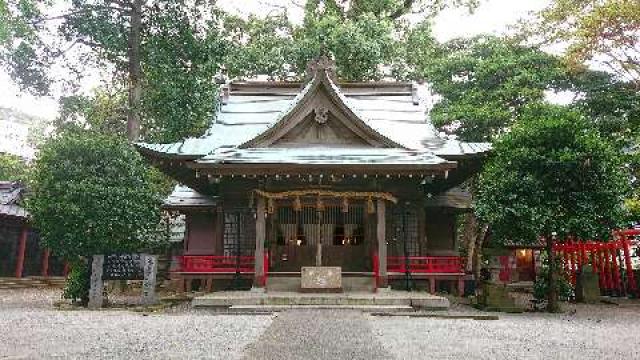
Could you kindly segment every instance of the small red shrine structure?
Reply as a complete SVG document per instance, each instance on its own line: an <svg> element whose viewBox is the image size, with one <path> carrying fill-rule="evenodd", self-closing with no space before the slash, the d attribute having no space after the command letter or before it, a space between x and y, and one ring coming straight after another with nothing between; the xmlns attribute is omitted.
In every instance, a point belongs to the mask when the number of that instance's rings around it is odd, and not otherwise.
<svg viewBox="0 0 640 360"><path fill-rule="evenodd" d="M593 271L598 274L600 290L605 294L624 295L639 295L632 262L631 249L637 249L640 244L638 238L640 234L640 229L614 230L612 241L607 242L595 241L580 241L570 240L566 242L553 244L553 249L558 257L562 259L562 263L571 283L575 286L577 274L581 272L583 266L589 264L593 267Z"/></svg>
<svg viewBox="0 0 640 360"><path fill-rule="evenodd" d="M30 225L28 211L19 204L23 197L25 190L23 186L15 182L0 181L0 277L10 277L21 278L25 276L40 276L61 275L65 272L64 265L60 259L52 256L48 250L40 247L38 233Z"/></svg>

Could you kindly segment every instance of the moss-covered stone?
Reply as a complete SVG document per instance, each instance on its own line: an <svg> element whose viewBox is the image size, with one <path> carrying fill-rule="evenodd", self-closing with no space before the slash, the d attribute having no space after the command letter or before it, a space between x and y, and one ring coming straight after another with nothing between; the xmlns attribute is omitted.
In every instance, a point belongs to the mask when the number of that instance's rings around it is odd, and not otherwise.
<svg viewBox="0 0 640 360"><path fill-rule="evenodd" d="M483 282L480 287L476 306L480 309L487 311L514 312L522 312L523 310L516 306L515 301L509 294L507 287L502 284L496 284L489 282Z"/></svg>
<svg viewBox="0 0 640 360"><path fill-rule="evenodd" d="M576 301L580 302L589 303L596 303L600 301L600 290L599 285L598 276L593 270L591 266L586 265L582 267L581 273L577 277L575 293L576 297Z"/></svg>

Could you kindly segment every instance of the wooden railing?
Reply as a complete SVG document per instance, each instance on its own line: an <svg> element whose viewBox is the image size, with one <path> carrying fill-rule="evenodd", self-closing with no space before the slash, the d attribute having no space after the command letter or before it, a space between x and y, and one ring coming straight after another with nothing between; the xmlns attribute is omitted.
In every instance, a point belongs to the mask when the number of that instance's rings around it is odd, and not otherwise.
<svg viewBox="0 0 640 360"><path fill-rule="evenodd" d="M233 273L237 272L244 273L255 273L255 256L228 256L206 255L185 255L178 257L179 261L179 266L172 272L189 273L199 273L203 274L212 273ZM268 269L268 254L264 255L264 274L267 275Z"/></svg>
<svg viewBox="0 0 640 360"><path fill-rule="evenodd" d="M411 256L407 257L401 256L389 256L387 259L387 273L406 273L407 271L418 274L464 274L464 261L462 257L456 256ZM376 278L379 274L378 261L378 254L373 255L373 267Z"/></svg>
<svg viewBox="0 0 640 360"><path fill-rule="evenodd" d="M452 256L411 256L407 257L401 256L387 257L387 271L405 273L407 270L412 273L439 274L459 274L464 273L464 265L462 257Z"/></svg>

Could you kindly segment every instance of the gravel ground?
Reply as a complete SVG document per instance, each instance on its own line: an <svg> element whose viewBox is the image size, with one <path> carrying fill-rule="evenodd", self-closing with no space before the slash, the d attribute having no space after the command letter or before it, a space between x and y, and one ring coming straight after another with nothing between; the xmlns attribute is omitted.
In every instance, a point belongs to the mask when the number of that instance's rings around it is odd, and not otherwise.
<svg viewBox="0 0 640 360"><path fill-rule="evenodd" d="M376 339L366 315L358 311L338 310L293 310L280 314L257 342L250 345L246 350L245 359L277 359L281 360L294 359L389 359L394 358L381 345Z"/></svg>
<svg viewBox="0 0 640 360"><path fill-rule="evenodd" d="M532 313L526 314L498 314L501 319L494 321L460 320L395 317L389 318L375 317L371 319L375 333L385 349L400 359L600 359L640 359L640 307L621 307L598 305L572 305L567 313L559 314Z"/></svg>
<svg viewBox="0 0 640 360"><path fill-rule="evenodd" d="M530 359L640 359L640 306L570 305L564 314L499 314L500 320L436 319L432 318L378 317L347 310L294 310L274 316L217 315L183 306L169 312L147 315L124 310L83 311L53 309L53 303L60 298L60 290L0 290L0 359L81 358L105 358L114 359L143 358L272 359L276 360L303 359ZM483 313L454 302L449 314L481 314Z"/></svg>
<svg viewBox="0 0 640 360"><path fill-rule="evenodd" d="M272 321L272 316L238 316L214 315L201 312L191 312L147 315L121 310L90 311L80 310L67 311L52 309L51 304L60 297L59 291L47 290L0 290L0 340L0 358L36 359L45 358L102 358L106 359L153 358L163 359L176 358L236 359L241 357L243 348L257 339Z"/></svg>

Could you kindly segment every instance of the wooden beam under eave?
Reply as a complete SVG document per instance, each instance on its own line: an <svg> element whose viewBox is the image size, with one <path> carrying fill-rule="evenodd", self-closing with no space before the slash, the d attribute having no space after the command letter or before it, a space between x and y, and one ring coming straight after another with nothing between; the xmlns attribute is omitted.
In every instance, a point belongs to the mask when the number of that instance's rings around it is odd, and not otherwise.
<svg viewBox="0 0 640 360"><path fill-rule="evenodd" d="M259 164L212 164L191 162L186 165L192 169L196 169L208 174L223 176L232 175L280 175L284 174L299 175L350 175L354 174L361 175L376 175L384 177L387 175L420 176L429 176L433 175L437 176L441 176L457 167L457 163L453 162L449 162L438 164L404 164L400 165L392 164L386 164L382 165L365 163L361 164L293 164L281 163Z"/></svg>
<svg viewBox="0 0 640 360"><path fill-rule="evenodd" d="M436 178L432 183L428 185L428 190L434 194L434 195L445 191L461 184L480 172L483 166L483 162L478 159L473 160L469 159L467 160L460 160L458 168L449 172L449 176L446 178Z"/></svg>

